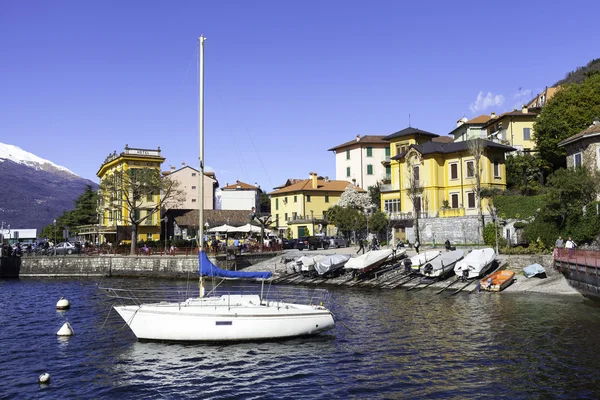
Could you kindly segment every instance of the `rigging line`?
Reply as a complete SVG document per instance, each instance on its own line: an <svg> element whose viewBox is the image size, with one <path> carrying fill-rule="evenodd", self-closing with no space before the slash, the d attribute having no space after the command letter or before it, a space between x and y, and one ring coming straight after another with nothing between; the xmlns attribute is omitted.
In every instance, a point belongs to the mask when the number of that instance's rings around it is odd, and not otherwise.
<svg viewBox="0 0 600 400"><path fill-rule="evenodd" d="M224 101L221 90L218 90L219 98L227 121L227 125L229 133L235 146L236 154L237 155L241 170L243 171L244 180L248 180L249 176L245 165L242 153L239 147L239 141L235 140L235 136L231 128L231 121L229 117L229 113Z"/></svg>
<svg viewBox="0 0 600 400"><path fill-rule="evenodd" d="M245 125L245 129L248 136L256 154L268 180L271 187L275 187L274 186L268 173L268 170L266 169L261 157L256 147L251 135L250 135L248 130L246 126Z"/></svg>

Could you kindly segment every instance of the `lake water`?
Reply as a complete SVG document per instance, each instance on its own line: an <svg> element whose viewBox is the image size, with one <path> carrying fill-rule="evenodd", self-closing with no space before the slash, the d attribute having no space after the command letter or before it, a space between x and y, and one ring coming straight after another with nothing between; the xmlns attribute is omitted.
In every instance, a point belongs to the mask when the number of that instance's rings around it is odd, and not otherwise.
<svg viewBox="0 0 600 400"><path fill-rule="evenodd" d="M109 311L112 303L98 288L95 280L22 279L15 281L0 281L0 337L0 398L15 399L123 398L158 399L188 398L201 399L317 399L476 398L487 396L512 398L600 398L600 360L600 309L597 304L572 296L553 296L533 294L483 294L435 295L433 291L331 289L331 309L352 331L338 323L334 330L316 337L270 342L220 345L138 342L117 314ZM68 339L57 337L56 332L67 319L77 333ZM71 310L59 313L54 307L62 295L71 301ZM50 385L39 385L36 380L43 371L51 374ZM186 286L181 282L160 281L161 285ZM124 283L146 284L139 279Z"/></svg>

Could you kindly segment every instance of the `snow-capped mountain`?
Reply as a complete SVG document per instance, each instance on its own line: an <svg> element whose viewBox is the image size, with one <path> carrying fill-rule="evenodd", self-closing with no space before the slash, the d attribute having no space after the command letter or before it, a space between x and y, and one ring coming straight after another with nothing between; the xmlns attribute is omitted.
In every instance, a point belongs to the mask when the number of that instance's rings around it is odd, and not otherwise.
<svg viewBox="0 0 600 400"><path fill-rule="evenodd" d="M0 143L0 221L10 224L13 229L38 229L38 233L45 226L51 224L54 219L60 216L66 211L73 209L75 200L83 193L88 185L97 190L98 185L91 181L80 177L66 168L44 159L13 145Z"/></svg>
<svg viewBox="0 0 600 400"><path fill-rule="evenodd" d="M55 164L48 160L44 159L13 145L2 143L0 141L0 161L9 160L19 164L23 164L39 170L51 171L56 170L63 171L75 175L73 172L62 166Z"/></svg>

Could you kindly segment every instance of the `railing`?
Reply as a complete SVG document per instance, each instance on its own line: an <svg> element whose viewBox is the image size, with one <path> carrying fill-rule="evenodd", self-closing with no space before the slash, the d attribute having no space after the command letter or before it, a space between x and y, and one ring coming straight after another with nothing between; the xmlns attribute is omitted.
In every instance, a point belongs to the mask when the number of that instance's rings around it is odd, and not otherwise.
<svg viewBox="0 0 600 400"><path fill-rule="evenodd" d="M388 218L392 220L412 220L413 218L413 213L409 212L387 212Z"/></svg>
<svg viewBox="0 0 600 400"><path fill-rule="evenodd" d="M316 223L322 223L325 219L325 215L321 215L307 216L297 215L291 217L287 219L287 222L301 222L312 223L313 221Z"/></svg>
<svg viewBox="0 0 600 400"><path fill-rule="evenodd" d="M449 208L445 209L443 208L439 210L439 217L445 218L452 217L458 217L465 216L465 208L461 207L459 208Z"/></svg>

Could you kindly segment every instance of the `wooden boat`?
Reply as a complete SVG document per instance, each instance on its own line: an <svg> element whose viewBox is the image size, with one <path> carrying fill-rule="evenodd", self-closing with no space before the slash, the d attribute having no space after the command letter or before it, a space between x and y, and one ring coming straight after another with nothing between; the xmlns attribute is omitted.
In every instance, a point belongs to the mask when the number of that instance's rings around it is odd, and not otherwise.
<svg viewBox="0 0 600 400"><path fill-rule="evenodd" d="M363 274L381 266L392 254L393 251L390 249L384 249L380 250L372 250L360 256L351 258L348 260L344 266L344 269L351 270L356 274Z"/></svg>
<svg viewBox="0 0 600 400"><path fill-rule="evenodd" d="M523 272L526 278L528 278L536 276L542 277L546 277L546 271L542 265L535 263L523 268Z"/></svg>
<svg viewBox="0 0 600 400"><path fill-rule="evenodd" d="M442 279L454 271L454 265L464 257L464 250L453 250L455 251L444 252L432 260L424 264L421 268L421 273L426 277Z"/></svg>
<svg viewBox="0 0 600 400"><path fill-rule="evenodd" d="M474 279L483 276L490 268L495 258L495 251L491 248L473 250L462 259L455 264L454 271L457 276L466 278L467 279Z"/></svg>
<svg viewBox="0 0 600 400"><path fill-rule="evenodd" d="M431 250L427 251L417 254L410 258L412 272L422 273L421 268L423 265L439 256L442 252L438 250Z"/></svg>
<svg viewBox="0 0 600 400"><path fill-rule="evenodd" d="M508 270L500 270L493 273L488 277L481 280L480 282L480 286L482 290L494 291L498 292L501 291L511 284L514 280L515 272Z"/></svg>

